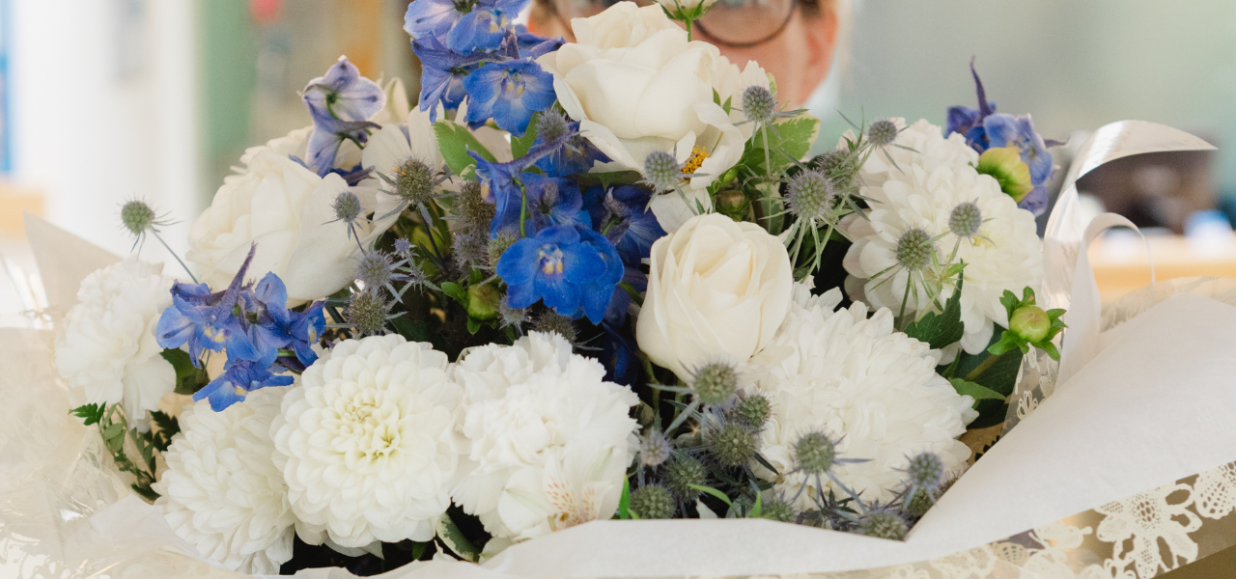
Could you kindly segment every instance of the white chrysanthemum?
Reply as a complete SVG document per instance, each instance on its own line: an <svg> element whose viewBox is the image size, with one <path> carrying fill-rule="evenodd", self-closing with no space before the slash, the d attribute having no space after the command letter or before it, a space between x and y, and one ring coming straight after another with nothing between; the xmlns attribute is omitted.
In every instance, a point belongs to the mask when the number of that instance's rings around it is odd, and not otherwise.
<svg viewBox="0 0 1236 579"><path fill-rule="evenodd" d="M162 265L146 263L131 256L122 261L92 273L83 280L77 295L78 301L65 318L63 331L56 341L56 366L71 386L84 388L88 403L113 404L122 402L130 423L143 431L149 429L145 411L156 409L161 398L175 388L175 369L161 355L162 349L156 342L155 328L162 311L172 303L170 291L173 279L161 275Z"/></svg>
<svg viewBox="0 0 1236 579"><path fill-rule="evenodd" d="M834 311L842 296L837 288L814 298L803 284L796 284L794 306L774 341L755 361L762 365L756 389L770 399L773 415L761 435L761 454L782 474L779 478L755 462L751 466L759 476L776 481L776 490L792 498L806 479L802 473L787 474L796 469L793 446L803 434L820 430L839 442L838 457L869 460L861 463L836 464L833 472L840 481L869 501L888 501L901 486L909 457L924 451L939 453L948 471L956 473L970 456L969 448L954 438L964 433L966 424L976 418L971 397L958 395L949 382L935 373L936 359L926 344L895 331L891 311L882 308L869 319L867 306L858 302L848 309ZM797 507L808 508L815 485L813 476L808 491L799 496Z"/></svg>
<svg viewBox="0 0 1236 579"><path fill-rule="evenodd" d="M918 165L931 169L938 166L947 166L953 168L973 166L978 162L979 154L966 143L964 136L954 133L944 138L942 129L924 119L907 126L904 118L889 119L900 130L893 144L871 154L859 171L859 185L877 187L883 184L890 176L906 170L911 166ZM854 139L853 132L847 132L839 143L838 150L846 150L845 138Z"/></svg>
<svg viewBox="0 0 1236 579"><path fill-rule="evenodd" d="M464 510L479 517L489 532L500 539L524 540L590 520L608 518L618 506L626 467L630 464L637 440L628 410L639 402L632 390L604 380L605 368L596 360L573 354L569 343L557 334L533 332L510 346L492 344L473 350L453 368L453 379L466 389L460 428L469 445L462 479L451 495Z"/></svg>
<svg viewBox="0 0 1236 579"><path fill-rule="evenodd" d="M274 448L270 435L270 423L279 414L281 400L290 389L273 387L254 391L245 400L219 412L212 411L207 400L186 408L178 419L182 431L175 436L165 458L168 467L152 488L161 495L155 504L178 535L193 545L201 555L233 571L260 574L277 574L281 564L291 559L295 519L288 503L286 486L272 459Z"/></svg>
<svg viewBox="0 0 1236 579"><path fill-rule="evenodd" d="M447 380L448 357L425 343L408 342L396 334L341 342L301 374L301 387L292 389L283 402L283 412L270 427L276 446L275 462L288 484L291 506L298 519L297 532L307 543L320 544L328 540L343 547L362 548L375 542L428 541L434 536L434 524L449 507L448 491L457 467L459 447L452 417L460 398L460 389Z"/></svg>
<svg viewBox="0 0 1236 579"><path fill-rule="evenodd" d="M973 355L987 347L993 333L993 323L1008 327L1007 312L999 300L1006 289L1020 296L1025 287L1039 288L1043 278L1042 249L1033 214L1018 208L1016 202L1002 191L993 177L978 174L971 166L953 167L942 164L933 167L910 164L888 174L888 178L881 187L862 187L862 194L873 200L866 219L852 215L842 225L853 241L842 264L847 271L846 292L854 299L864 301L874 308L887 307L900 313L911 271L899 257L899 243L910 230L919 230L929 238L944 234L933 246L940 262L945 264L956 247L954 263L965 262L964 282L960 304L965 331L960 347ZM943 303L954 293L952 282L942 282L935 277L937 268L929 266L913 274L914 284L904 307L907 317L933 308L926 286L940 290L939 303ZM954 210L963 203L973 203L979 214L968 213L970 225L978 227L975 234L961 237L952 231Z"/></svg>

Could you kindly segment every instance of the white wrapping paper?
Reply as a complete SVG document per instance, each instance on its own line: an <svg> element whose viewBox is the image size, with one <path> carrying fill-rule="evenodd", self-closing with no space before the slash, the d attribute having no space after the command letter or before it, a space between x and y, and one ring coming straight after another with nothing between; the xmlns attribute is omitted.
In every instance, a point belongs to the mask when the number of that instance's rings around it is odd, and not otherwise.
<svg viewBox="0 0 1236 579"><path fill-rule="evenodd" d="M937 504L902 543L761 520L597 521L516 545L482 565L441 562L417 563L386 574L395 578L686 577L847 573L836 577L892 577L893 565L921 563L895 571L909 577L948 577L981 568L985 577L1047 577L1002 560L977 561L970 550L1236 460L1236 390L1232 384L1236 369L1236 307L1205 297L1187 294L1168 297L1134 317L1104 335L1080 333L1087 341L1075 375L984 456ZM169 529L155 509L131 494L110 467L93 428L85 428L66 415L76 396L57 378L51 362L51 333L26 330L0 330L0 563L0 577L117 577L240 576L207 565ZM55 248L73 248L74 242L44 239L39 257L50 295L64 296L68 290L56 284L75 283L89 270L78 262L69 273L50 272L56 263L76 263ZM1163 136L1163 128L1139 123L1115 131L1138 152L1148 152L1148 131ZM339 568L302 571L301 577L342 579L352 576ZM1048 245L1071 271L1067 235ZM1116 138L1099 152L1104 160L1130 155ZM1099 321L1100 311L1080 302L1069 315ZM1047 281L1066 295L1073 293L1072 281L1057 275ZM1063 218L1052 217L1058 232L1073 232ZM1185 147L1178 135L1166 145Z"/></svg>

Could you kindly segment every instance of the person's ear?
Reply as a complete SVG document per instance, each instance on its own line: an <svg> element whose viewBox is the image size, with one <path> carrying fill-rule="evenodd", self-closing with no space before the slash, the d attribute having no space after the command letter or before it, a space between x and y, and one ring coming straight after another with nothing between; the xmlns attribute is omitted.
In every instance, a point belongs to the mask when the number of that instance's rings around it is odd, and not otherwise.
<svg viewBox="0 0 1236 579"><path fill-rule="evenodd" d="M806 93L797 96L797 102L806 102L810 97L812 92L827 78L833 63L838 33L838 19L835 13L830 10L816 17L804 19L804 28L807 52L807 59L800 90Z"/></svg>

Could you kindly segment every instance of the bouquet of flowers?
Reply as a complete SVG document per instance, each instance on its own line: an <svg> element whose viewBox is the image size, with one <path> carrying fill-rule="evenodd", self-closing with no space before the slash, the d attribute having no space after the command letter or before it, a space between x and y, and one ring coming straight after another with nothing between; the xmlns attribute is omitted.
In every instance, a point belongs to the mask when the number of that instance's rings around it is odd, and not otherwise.
<svg viewBox="0 0 1236 579"><path fill-rule="evenodd" d="M740 68L689 32L708 5L619 3L595 17L573 21L576 43L538 37L511 22L520 0L415 0L404 22L424 68L418 105L411 109L399 81L374 82L343 57L302 91L312 125L249 150L192 228L183 276L132 256L87 276L56 334L55 365L62 379L85 395L74 416L97 429L109 460L187 546L218 567L264 575L337 565L364 576L427 560L487 561L510 547L592 521L611 519L763 519L902 541L984 448L961 441L966 432L1000 432L1024 362L1046 368L1056 359L1064 309L1045 309L1035 299L1044 287L1043 247L1034 218L1046 209L1054 159L1029 117L995 112L975 71L978 107L951 107L946 128L893 118L855 124L832 151L808 159L819 121L778 101L775 81L753 61ZM167 223L152 207L132 200L120 216L139 244Z"/></svg>

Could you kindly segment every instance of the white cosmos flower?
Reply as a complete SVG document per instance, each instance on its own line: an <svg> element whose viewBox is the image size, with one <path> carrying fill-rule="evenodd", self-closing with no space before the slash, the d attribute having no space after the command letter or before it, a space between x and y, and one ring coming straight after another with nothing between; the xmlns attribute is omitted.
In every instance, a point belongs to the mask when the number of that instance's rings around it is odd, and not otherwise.
<svg viewBox="0 0 1236 579"><path fill-rule="evenodd" d="M270 424L279 412L282 398L291 389L272 387L258 390L221 412L212 411L207 400L186 408L179 417L181 432L174 437L165 457L167 468L152 488L161 495L155 504L178 535L193 545L201 555L233 571L258 574L277 574L281 564L291 559L295 519L288 503L286 486L272 459L274 448L270 435Z"/></svg>
<svg viewBox="0 0 1236 579"><path fill-rule="evenodd" d="M283 402L283 412L270 427L276 450L274 458L288 485L291 507L298 519L297 534L311 545L328 541L347 548L363 548L375 542L428 541L434 536L434 524L449 507L448 493L458 462L459 443L454 430L454 412L460 400L460 389L447 380L447 356L424 343L408 342L396 334L341 342L301 374L301 385L292 389Z"/></svg>
<svg viewBox="0 0 1236 579"><path fill-rule="evenodd" d="M399 215L387 216L404 204L404 200L394 194L394 186L378 175L384 175L387 179L396 180L396 170L410 160L420 161L435 173L441 170L445 163L440 151L432 123L429 119L429 113L418 108L407 114L406 121L384 125L370 137L362 154L363 167L373 170L373 174L355 189L376 197L375 218L387 217L383 223L396 221Z"/></svg>
<svg viewBox="0 0 1236 579"><path fill-rule="evenodd" d="M598 361L571 353L570 344L559 335L533 332L509 346L490 344L471 351L453 367L452 378L466 390L460 430L468 442L467 456L460 468L464 476L451 495L466 512L479 516L488 532L500 539L524 540L587 521L611 516L618 505L626 469L634 454L636 422L627 415L639 399L626 387L604 381L605 369Z"/></svg>
<svg viewBox="0 0 1236 579"><path fill-rule="evenodd" d="M965 332L960 346L972 355L986 348L993 333L993 324L1008 327L1007 312L999 300L1006 289L1020 296L1025 287L1040 288L1043 276L1042 249L1033 214L1019 208L992 177L978 174L975 168L944 163L931 165L907 164L888 173L881 187L863 186L860 193L873 201L865 219L855 214L841 224L853 241L842 264L849 275L845 289L852 299L861 300L876 308L885 307L899 313L911 273L898 258L898 243L910 230L919 230L929 237L945 234L933 247L943 264L956 248L956 261L964 262L964 283L960 301ZM955 292L952 282L932 283L935 267L914 274L915 281L906 301L906 316L916 315L933 308L922 279L925 274L931 287L939 286L941 305ZM957 236L949 223L955 208L969 202L979 211L972 224L979 226L973 235Z"/></svg>
<svg viewBox="0 0 1236 579"><path fill-rule="evenodd" d="M92 273L83 280L77 295L78 302L69 312L64 321L63 330L56 341L55 360L58 370L71 386L83 388L88 403L109 404L122 403L130 424L145 432L148 428L147 410L156 410L160 399L175 388L175 369L161 355L162 349L156 342L155 328L162 311L173 303L170 292L173 280L161 274L162 265L143 262L132 255L124 260Z"/></svg>
<svg viewBox="0 0 1236 579"><path fill-rule="evenodd" d="M977 417L971 397L958 395L949 382L934 372L937 362L928 345L894 330L892 312L883 308L868 319L868 308L861 303L834 312L842 296L837 288L815 298L803 284L795 284L794 306L772 344L753 361L762 371L756 390L769 398L773 414L761 434L761 453L782 475L778 477L757 463L750 465L760 477L776 482L776 490L792 498L806 479L802 473L787 474L798 468L794 458L794 445L801 436L812 431L824 432L837 442L838 457L869 460L861 463L835 464L833 472L841 482L868 501L888 501L901 486L908 457L927 451L939 454L947 471L958 472L970 455L969 447L954 438L965 432L965 425ZM813 476L808 489L798 497L797 508L810 508L810 497L816 486Z"/></svg>
<svg viewBox="0 0 1236 579"><path fill-rule="evenodd" d="M736 106L728 113L714 100L717 94L721 102L741 103L742 91L751 86L769 87L768 75L753 61L741 70L707 42L688 41L686 32L667 17L659 5L640 7L634 3L620 2L594 17L573 19L572 25L576 41L541 57L537 62L554 75L555 94L569 116L580 123L580 132L613 161L593 168L597 171L643 170L646 156L655 151L672 153L691 177L681 184L692 206L686 205L678 193L653 197L651 207L663 227L672 232L693 215L696 200L706 208L712 205L705 188L738 162L753 128Z"/></svg>

